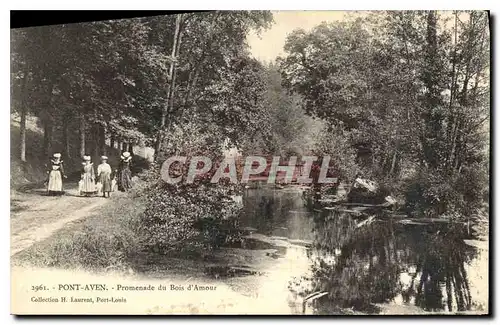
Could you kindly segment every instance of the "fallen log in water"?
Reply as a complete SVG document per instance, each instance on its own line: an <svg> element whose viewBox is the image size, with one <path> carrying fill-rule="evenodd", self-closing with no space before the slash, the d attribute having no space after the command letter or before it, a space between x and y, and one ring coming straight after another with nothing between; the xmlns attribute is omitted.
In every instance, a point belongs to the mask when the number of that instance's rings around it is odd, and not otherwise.
<svg viewBox="0 0 500 325"><path fill-rule="evenodd" d="M328 294L329 293L324 291L322 292L315 292L305 297L302 304L302 313L305 314L306 308L306 304L308 301L312 301L322 297Z"/></svg>
<svg viewBox="0 0 500 325"><path fill-rule="evenodd" d="M388 213L377 215L377 218L381 220L397 220L399 223L412 224L457 224L467 225L468 223L465 221L452 220L448 218L439 217L437 218L428 218L410 217L404 214L390 213Z"/></svg>
<svg viewBox="0 0 500 325"><path fill-rule="evenodd" d="M250 275L263 275L264 273L250 266L242 265L210 265L206 266L204 270L206 274L210 275L216 278L223 277L230 277Z"/></svg>
<svg viewBox="0 0 500 325"><path fill-rule="evenodd" d="M390 206L390 204L386 202L381 204L377 204L359 203L339 202L336 202L336 205L339 206L344 206L367 207L372 207L374 208L383 207L381 208Z"/></svg>
<svg viewBox="0 0 500 325"><path fill-rule="evenodd" d="M321 205L337 205L341 204L339 200L337 199L320 199L316 201Z"/></svg>
<svg viewBox="0 0 500 325"><path fill-rule="evenodd" d="M376 217L377 216L370 216L369 218L356 224L356 228L359 228L363 226L371 223Z"/></svg>
<svg viewBox="0 0 500 325"><path fill-rule="evenodd" d="M246 234L251 234L258 231L256 228L250 227L240 227L238 230L243 233Z"/></svg>
<svg viewBox="0 0 500 325"><path fill-rule="evenodd" d="M289 239L288 242L293 245L308 247L312 246L312 241L306 240L293 239Z"/></svg>
<svg viewBox="0 0 500 325"><path fill-rule="evenodd" d="M358 213L363 211L363 209L343 209L336 207L325 207L321 209L324 211L334 211L350 213Z"/></svg>
<svg viewBox="0 0 500 325"><path fill-rule="evenodd" d="M323 207L322 210L327 211L336 211L348 213L353 213L358 214L364 212L372 212L370 213L377 211L377 212L382 211L385 211L390 212L390 210L385 210L381 207L376 207L376 208L365 206L354 206L350 208L343 208L340 206L337 206L333 207Z"/></svg>
<svg viewBox="0 0 500 325"><path fill-rule="evenodd" d="M414 225L441 224L456 224L468 226L468 222L462 221L452 220L448 218L416 218L408 216L408 215L390 211L385 210L380 213L375 214L377 220L387 221L388 220L394 220L401 224ZM374 214L374 213L368 209L364 209L361 207L358 209L344 209L337 207L325 207L320 210L314 210L320 212L340 212L347 213L356 218L371 218Z"/></svg>
<svg viewBox="0 0 500 325"><path fill-rule="evenodd" d="M464 222L452 221L452 220L436 218L413 218L409 219L402 219L397 221L400 223L409 224L413 224L417 225L422 224L430 224L435 223L448 224L452 223L461 224L467 224ZM397 219L393 217L389 218L395 219Z"/></svg>

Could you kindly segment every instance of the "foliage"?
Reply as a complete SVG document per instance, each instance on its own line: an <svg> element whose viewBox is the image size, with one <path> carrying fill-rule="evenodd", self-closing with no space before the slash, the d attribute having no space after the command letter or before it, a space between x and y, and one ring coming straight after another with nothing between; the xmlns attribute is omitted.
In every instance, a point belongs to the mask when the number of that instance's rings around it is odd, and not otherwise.
<svg viewBox="0 0 500 325"><path fill-rule="evenodd" d="M148 206L141 220L140 231L144 233L147 240L145 244L162 252L183 251L190 249L213 249L231 240L232 233L236 226L236 218L238 214L239 208L229 197L229 188L199 180L192 184L181 183L176 185L164 184L159 184L148 193Z"/></svg>
<svg viewBox="0 0 500 325"><path fill-rule="evenodd" d="M356 162L356 150L351 145L349 141L349 132L339 128L336 130L330 130L325 126L319 130L315 138L315 142L314 153L318 156L330 156L330 166L334 167L338 174L341 175L344 180L352 180L360 170L360 168Z"/></svg>
<svg viewBox="0 0 500 325"><path fill-rule="evenodd" d="M160 129L160 117L168 104L170 87L176 80L172 106L167 109L169 125L175 122L181 123L195 115L211 115L197 121L202 122L236 123L233 130L226 130L227 136L233 138L238 135L235 130L258 125L259 115L255 109L259 100L259 82L252 76L258 63L249 59L245 36L252 29L258 30L269 27L273 16L267 11L243 11L239 12L218 12L186 14L182 20L182 43L175 59L169 56L172 45L175 16L165 16L19 29L11 33L11 53L13 110L38 116L45 129L47 146L45 154L50 154L50 145L57 129L81 128L88 139L96 143L96 150L101 152L103 139L111 137L121 142L153 144ZM176 75L170 75L169 66L174 60L177 64ZM85 144L85 140L81 134L81 143Z"/></svg>
<svg viewBox="0 0 500 325"><path fill-rule="evenodd" d="M157 165L148 171L147 180L149 184L142 194L147 200L147 207L141 219L140 231L147 240L144 244L148 247L164 253L181 252L205 249L213 249L231 240L236 225L239 208L230 198L234 187L223 184L210 184L210 172L203 176L197 176L194 183L190 184L183 182L173 185L164 183L159 176L161 166ZM213 159L220 158L221 147L222 133L215 124L210 124L203 128L199 128L191 121L186 123L172 126L162 146L162 152L166 157L175 155L189 157L183 168L183 175L187 175L187 168L191 157L202 155ZM163 161L162 155L159 161Z"/></svg>
<svg viewBox="0 0 500 325"><path fill-rule="evenodd" d="M484 11L443 13L431 11L398 12L375 12L364 18L329 24L324 23L307 32L299 29L288 36L285 46L286 55L279 61L284 83L289 90L303 97L302 108L310 115L318 117L327 122L329 128L323 141L327 143L345 142L357 151L355 159L350 158L349 165L360 165L367 175L385 184L393 184L392 189L405 191L411 210L416 202L421 202L417 215L457 214L467 216L476 212L481 203L480 197L486 190L487 159L489 107L488 16ZM480 195L470 194L475 189ZM476 168L480 169L474 178Z"/></svg>
<svg viewBox="0 0 500 325"><path fill-rule="evenodd" d="M246 142L243 148L245 153L252 154L266 154L286 156L302 156L310 154L313 150L314 138L315 134L322 125L322 121L310 117L305 114L301 107L302 98L296 94L290 94L283 86L279 68L275 63L271 63L264 66L262 70L262 78L266 86L262 104L265 108L266 118L262 121L265 127L261 127L255 137Z"/></svg>
<svg viewBox="0 0 500 325"><path fill-rule="evenodd" d="M272 18L267 12L213 12L202 15L195 14L183 16L179 52L176 64L176 87L172 105L167 110L167 128L161 131L162 139L157 158L158 167L168 156L177 155L192 157L198 155L219 158L225 146L238 144L260 128L266 115L261 102L264 86L260 73L262 68L260 63L249 57L246 42L246 35L250 28L259 29L266 27ZM141 230L148 239L147 245L165 252L179 249L214 248L229 240L235 227L236 218L239 208L229 197L234 189L220 184L209 184L209 174L191 184L168 185L159 180L157 169L149 175L158 177L145 192L148 202L146 211L141 221ZM171 38L165 35L155 34L166 42ZM153 19L152 25L159 23Z"/></svg>
<svg viewBox="0 0 500 325"><path fill-rule="evenodd" d="M216 11L210 12L53 26L17 30L12 33L12 81L13 111L38 116L44 129L45 155L51 154L50 146L61 132L65 143L76 142L80 144L82 154L91 150L96 155L102 154L107 139L128 143L158 144L155 164L143 177L146 182L136 189L136 194L147 200L146 211L140 221L140 232L147 235L146 245L166 250L183 247L189 242L194 246L215 247L227 238L226 229L232 229L238 206L230 200L228 194L232 189L197 182L186 187L167 186L159 180L158 168L167 156L175 153L190 156L204 154L214 157L222 153L223 145L237 144L262 129L267 116L261 100L265 90L261 64L250 57L245 36L252 30L258 31L270 27L273 15L267 11ZM84 245L85 236L74 239L78 245ZM71 129L79 129L78 139L71 136ZM174 49L174 35L178 44ZM102 257L101 252L96 252L96 256ZM163 116L167 123L161 124Z"/></svg>
<svg viewBox="0 0 500 325"><path fill-rule="evenodd" d="M447 216L455 219L470 218L477 214L482 207L484 186L487 182L488 176L483 167L476 165L464 169L460 174L453 174L445 176L439 171L428 169L423 169L417 172L417 175L410 180L406 185L405 193L406 209L409 215L430 217Z"/></svg>

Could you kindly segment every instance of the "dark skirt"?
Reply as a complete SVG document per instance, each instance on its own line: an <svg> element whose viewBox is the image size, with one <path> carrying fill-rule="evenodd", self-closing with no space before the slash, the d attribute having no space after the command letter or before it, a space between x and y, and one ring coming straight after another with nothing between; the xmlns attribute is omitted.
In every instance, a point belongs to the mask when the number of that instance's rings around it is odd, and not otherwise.
<svg viewBox="0 0 500 325"><path fill-rule="evenodd" d="M131 173L130 169L124 169L120 171L118 177L118 189L121 191L128 191L131 187Z"/></svg>

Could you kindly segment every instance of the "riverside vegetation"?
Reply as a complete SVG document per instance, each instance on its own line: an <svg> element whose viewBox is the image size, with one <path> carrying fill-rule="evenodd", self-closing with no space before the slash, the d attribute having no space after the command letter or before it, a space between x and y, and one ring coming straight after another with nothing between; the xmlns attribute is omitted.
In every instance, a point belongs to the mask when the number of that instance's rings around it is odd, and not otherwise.
<svg viewBox="0 0 500 325"><path fill-rule="evenodd" d="M155 147L155 161L138 172L138 179L132 193L116 196L99 211L20 253L17 260L52 267L82 267L96 270L133 269L135 258L145 252L166 256L202 257L238 239L239 206L228 197L242 189L198 179L192 184L170 185L161 180L159 166L163 160L173 155L217 157L221 152L221 144L239 147L244 155L329 155L336 170L347 183L360 171L388 187L412 217L444 217L487 224L489 189L489 15L485 12L376 12L332 24L323 23L309 31L295 30L286 40L284 56L271 63L261 63L251 57L245 36L252 30L264 30L272 26L272 14L266 11L244 12L215 12L30 28L12 31L12 111L19 116L19 142L12 146L11 161L20 176L30 171L30 182L43 179L35 167L55 149L74 159L90 151L95 157L107 151L129 150L132 145ZM37 122L38 146L31 139L29 122ZM12 185L22 183L13 178Z"/></svg>

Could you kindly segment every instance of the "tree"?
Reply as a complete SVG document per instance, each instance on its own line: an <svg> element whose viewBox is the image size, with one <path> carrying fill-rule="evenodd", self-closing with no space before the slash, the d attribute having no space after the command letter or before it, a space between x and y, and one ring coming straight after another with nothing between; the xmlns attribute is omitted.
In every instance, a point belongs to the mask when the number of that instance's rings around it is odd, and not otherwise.
<svg viewBox="0 0 500 325"><path fill-rule="evenodd" d="M15 30L11 32L11 96L13 103L13 109L19 113L21 118L20 121L20 140L19 157L22 162L26 162L26 119L28 112L28 106L22 94L27 92L29 84L30 70L23 57L19 53L21 48L25 43L26 34Z"/></svg>
<svg viewBox="0 0 500 325"><path fill-rule="evenodd" d="M455 12L452 16L432 11L410 12L376 12L365 18L333 24L323 24L308 32L297 30L288 37L285 47L287 55L279 61L285 86L304 98L303 107L306 113L323 119L329 126L327 138L336 134L339 141L346 139L358 152L357 162L372 177L391 184L392 189L406 196L409 208L414 214L436 216L447 214L463 217L476 213L482 201L476 193L483 193L487 168L484 154L487 147L484 124L489 119L487 98L489 85L486 75L489 69L487 44L488 34L488 15L483 12Z"/></svg>
<svg viewBox="0 0 500 325"><path fill-rule="evenodd" d="M261 116L255 124L253 135L247 138L241 145L244 155L266 154L271 155L292 156L299 156L306 155L312 152L315 133L316 130L320 128L321 121L312 118L306 115L301 106L301 97L296 94L289 94L286 89L282 86L282 81L278 66L271 64L260 66L260 72L263 85L262 109Z"/></svg>
<svg viewBox="0 0 500 325"><path fill-rule="evenodd" d="M269 12L212 12L204 14L187 14L177 20L173 29L171 19L167 26L160 17L147 22L151 28L150 41L174 56L175 67L168 87L169 91L163 102L153 114L162 117L155 131L162 134L161 144L156 155L157 168L170 155L182 155L190 158L197 155L220 158L224 144L237 145L250 136L260 125L266 115L261 101L265 91L261 73L262 67L260 63L249 57L246 41L246 33L253 28L257 29L267 26L271 18ZM151 172L156 176L146 194L149 202L142 220L144 234L148 240L148 245L159 248L164 251L180 247L199 247L212 248L228 238L223 229L234 221L238 211L238 205L230 200L231 187L210 184L206 178L196 179L195 184L170 185L158 179L158 169ZM173 229L165 238L165 229ZM173 42L182 35L182 42L177 41ZM168 26L170 31L164 31Z"/></svg>
<svg viewBox="0 0 500 325"><path fill-rule="evenodd" d="M209 100L223 78L233 78L238 58L246 55L246 34L251 27L257 29L267 26L272 18L269 12L219 12L204 14L188 14L180 16L163 16L124 20L50 26L19 31L19 37L13 37L13 93L16 100L21 98L24 76L29 76L30 95L24 105L15 105L21 114L26 107L40 119L45 131L44 154L49 154L53 138L62 133L62 143L69 144L69 130L73 125L80 130L80 154L93 151L98 154L105 150L104 141L109 135L131 144L142 143L151 144L159 131L192 116L194 110L206 110L215 106ZM226 76L219 75L218 64L229 72ZM173 46L173 40L180 44L182 36L187 46ZM221 46L212 46L219 41Z"/></svg>
<svg viewBox="0 0 500 325"><path fill-rule="evenodd" d="M173 38L172 52L171 53L170 64L168 78L168 88L167 93L166 104L162 111L160 128L158 132L155 148L156 153L158 153L162 146L162 133L166 125L167 114L172 110L174 94L176 74L175 65L176 58L179 52L180 45L181 39L181 25L183 17L183 13L176 16L175 30Z"/></svg>

